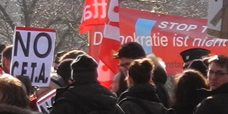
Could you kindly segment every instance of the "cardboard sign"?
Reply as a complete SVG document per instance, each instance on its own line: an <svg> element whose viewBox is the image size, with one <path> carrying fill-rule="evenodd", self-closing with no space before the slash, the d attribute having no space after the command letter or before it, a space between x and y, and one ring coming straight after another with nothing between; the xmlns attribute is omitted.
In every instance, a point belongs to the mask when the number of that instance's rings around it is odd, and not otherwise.
<svg viewBox="0 0 228 114"><path fill-rule="evenodd" d="M55 42L55 39L56 35L55 30L51 29L27 28L29 27L16 27L14 34L12 58L11 62L10 73L15 76L20 75L27 76L29 77L31 81L33 86L48 86L50 81L50 75L53 58Z"/></svg>
<svg viewBox="0 0 228 114"><path fill-rule="evenodd" d="M48 110L48 106L53 106L54 100L56 93L56 89L53 90L49 92L39 99L37 101L37 105L39 112L42 112L44 114L48 114L51 112Z"/></svg>
<svg viewBox="0 0 228 114"><path fill-rule="evenodd" d="M226 0L209 0L208 15L208 21L207 26L208 24L208 31L207 29L208 33L206 33L210 36L218 37L222 38L226 38L227 40L228 36L227 37L228 33L228 20L227 22L228 18L228 1Z"/></svg>

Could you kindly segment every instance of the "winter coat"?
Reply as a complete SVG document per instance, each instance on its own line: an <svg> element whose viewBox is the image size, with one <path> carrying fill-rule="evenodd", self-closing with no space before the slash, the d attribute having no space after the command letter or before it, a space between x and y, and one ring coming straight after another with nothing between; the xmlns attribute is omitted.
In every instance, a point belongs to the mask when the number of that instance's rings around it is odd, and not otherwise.
<svg viewBox="0 0 228 114"><path fill-rule="evenodd" d="M121 95L119 99L119 103L120 107L124 110L125 114L146 114L147 112L151 112L151 110L156 114L163 114L161 111L164 109L160 109L164 107L160 101L156 93L155 88L152 84L146 84L142 85L136 85L128 89L124 92ZM125 100L127 99L132 99L130 100Z"/></svg>
<svg viewBox="0 0 228 114"><path fill-rule="evenodd" d="M164 84L158 82L156 83L155 84L156 88L156 92L159 98L165 107L169 108L171 104L170 95L169 97L168 91L165 86Z"/></svg>
<svg viewBox="0 0 228 114"><path fill-rule="evenodd" d="M4 104L0 104L0 114L43 114L41 112L37 112L29 110L30 109L25 109L20 107Z"/></svg>
<svg viewBox="0 0 228 114"><path fill-rule="evenodd" d="M228 114L228 83L225 84L218 88L210 92L211 95L201 102L197 107L194 113L195 114Z"/></svg>
<svg viewBox="0 0 228 114"><path fill-rule="evenodd" d="M117 106L117 98L114 94L104 87L97 83L84 84L84 85L74 83L72 84L65 89L67 90L60 95L59 96L57 91L57 98L55 103L54 104L50 114L84 114L89 113L93 111L104 111L111 112L111 114L123 114L123 112L121 108Z"/></svg>

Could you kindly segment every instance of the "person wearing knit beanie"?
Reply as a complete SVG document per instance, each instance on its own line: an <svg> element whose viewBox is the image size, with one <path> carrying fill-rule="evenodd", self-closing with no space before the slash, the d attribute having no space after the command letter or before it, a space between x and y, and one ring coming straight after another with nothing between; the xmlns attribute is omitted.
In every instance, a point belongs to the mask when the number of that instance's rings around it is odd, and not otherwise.
<svg viewBox="0 0 228 114"><path fill-rule="evenodd" d="M95 59L94 59L90 56L86 54L82 54L77 57L76 58L72 63L71 65L72 71L72 79L77 83L88 83L97 82L97 78L98 74L97 73L97 69L98 65Z"/></svg>
<svg viewBox="0 0 228 114"><path fill-rule="evenodd" d="M60 63L57 68L57 73L60 77L61 76L64 81L65 86L71 84L72 83L71 74L71 63L72 63L74 59L66 59L61 62Z"/></svg>
<svg viewBox="0 0 228 114"><path fill-rule="evenodd" d="M99 114L103 113L116 114L124 114L123 110L120 107L117 102L118 100L117 96L112 92L108 89L100 84L97 79L98 75L97 70L98 65L96 61L90 56L86 54L80 54L72 61L71 66L71 78L73 79L73 83L72 83L68 86L60 90L60 88L58 89L55 97L55 101L51 110L50 114L93 114Z"/></svg>

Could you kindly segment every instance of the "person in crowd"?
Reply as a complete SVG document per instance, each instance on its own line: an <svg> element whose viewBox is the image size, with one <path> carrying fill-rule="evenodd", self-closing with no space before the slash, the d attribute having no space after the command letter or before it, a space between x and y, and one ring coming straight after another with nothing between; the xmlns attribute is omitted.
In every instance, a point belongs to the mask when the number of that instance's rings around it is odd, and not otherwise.
<svg viewBox="0 0 228 114"><path fill-rule="evenodd" d="M59 66L61 56L62 56L66 53L68 52L66 51L61 51L57 52L57 53L54 60L53 65L54 70L57 70L58 64Z"/></svg>
<svg viewBox="0 0 228 114"><path fill-rule="evenodd" d="M71 82L72 84L71 73L71 69L70 65L73 60L74 59L80 54L87 54L83 51L74 49L75 50L65 51L61 53L62 54L56 57L58 57L57 61L58 59L58 64L55 69L56 72L52 73L52 79L51 77L52 82L53 82L61 87L63 87L69 85ZM66 59L68 60L65 60Z"/></svg>
<svg viewBox="0 0 228 114"><path fill-rule="evenodd" d="M125 78L126 80L126 78L122 70L120 68L118 72L117 73L117 74L114 75L112 82L110 86L110 90L115 93L116 93L117 96L120 96L121 93L127 89L127 84Z"/></svg>
<svg viewBox="0 0 228 114"><path fill-rule="evenodd" d="M22 82L17 78L9 74L8 74L5 73L0 76L0 113L3 114L40 114L42 113L32 111L29 102L29 98L26 92L26 88Z"/></svg>
<svg viewBox="0 0 228 114"><path fill-rule="evenodd" d="M125 44L124 44L119 48L118 52L116 52L113 56L114 58L119 59L119 64L120 70L119 70L120 72L115 75L114 78L113 83L111 85L111 90L119 95L128 88L127 86L127 82L125 80L128 70L130 64L133 60L142 58L146 57L145 51L144 51L142 46L136 42L129 42ZM114 87L116 88L113 88Z"/></svg>
<svg viewBox="0 0 228 114"><path fill-rule="evenodd" d="M57 92L60 93L61 93L62 89L64 92L64 89L63 88L67 86L71 83L72 83L71 72L71 66L70 66L72 61L80 54L85 54L85 52L80 50L77 50L73 49L75 50L65 51L60 51L56 56L56 58L54 62L56 67L54 71L55 72L51 72L51 79L50 83L48 87L39 87L36 93L38 99L37 101L44 96L50 92L56 89ZM51 109L52 107L52 105L49 105L48 108ZM59 96L57 95L56 94L55 99Z"/></svg>
<svg viewBox="0 0 228 114"><path fill-rule="evenodd" d="M0 104L0 114L43 114L40 112L36 112L26 109L15 106L4 104Z"/></svg>
<svg viewBox="0 0 228 114"><path fill-rule="evenodd" d="M46 94L54 89L55 89L69 85L69 82L70 84L72 80L70 78L71 71L69 72L67 71L71 70L69 60L65 61L63 60L68 59L74 59L76 58L78 54L82 53L86 53L84 51L78 50L73 50L69 51L62 51L58 52L54 61L55 65L55 72L52 72L51 75L51 79L50 83L48 87L39 87L37 93L37 97L39 98ZM71 61L72 63L72 60Z"/></svg>
<svg viewBox="0 0 228 114"><path fill-rule="evenodd" d="M142 58L144 59L137 59L132 62L129 67L129 70L127 78L128 86L129 88L120 95L119 100L119 104L126 114L165 114L167 110L166 110L165 106L161 103L156 93L156 91L155 86L151 83L153 83L152 78L152 73L155 67L155 66L151 59L147 58Z"/></svg>
<svg viewBox="0 0 228 114"><path fill-rule="evenodd" d="M29 98L30 104L30 108L34 111L38 111L38 108L36 103L37 101L37 97L34 92L35 88L36 87L32 86L32 84L28 76L18 75L20 76L16 76L16 78L20 80L24 86L25 86L27 95Z"/></svg>
<svg viewBox="0 0 228 114"><path fill-rule="evenodd" d="M202 88L208 88L208 85L207 80L199 71L192 69L187 69L180 73L175 76L176 86L174 90L174 105L171 107L176 110L176 114L192 114L194 110L194 109L203 99L207 97L203 94L201 94L198 90Z"/></svg>
<svg viewBox="0 0 228 114"><path fill-rule="evenodd" d="M87 53L81 50L78 50L74 49L72 50L71 50L62 55L59 59L60 63L61 62L66 59L75 59L78 55L82 54L86 54Z"/></svg>
<svg viewBox="0 0 228 114"><path fill-rule="evenodd" d="M17 80L18 78L26 88L26 94L29 96L33 93L32 90L33 89L32 84L28 76L18 75L20 76L16 76Z"/></svg>
<svg viewBox="0 0 228 114"><path fill-rule="evenodd" d="M184 62L183 67L183 69L187 68L191 63L193 60L198 59L202 59L209 56L211 51L203 48L189 48L191 49L187 49L181 52L180 53L181 56Z"/></svg>
<svg viewBox="0 0 228 114"><path fill-rule="evenodd" d="M204 63L203 59L197 59L193 60L187 68L188 69L193 69L198 71L203 74L204 77L208 76L207 75L207 68L208 66Z"/></svg>
<svg viewBox="0 0 228 114"><path fill-rule="evenodd" d="M4 44L0 44L0 60L1 60L2 54L3 49L4 50L6 46ZM0 62L0 68L2 68L2 64L1 61Z"/></svg>
<svg viewBox="0 0 228 114"><path fill-rule="evenodd" d="M62 93L56 93L60 95L59 96L56 100L51 110L50 114L74 114L99 113L103 113L108 112L112 114L124 114L124 113L120 107L118 106L117 101L118 99L115 94L103 86L98 83L97 76L98 76L97 71L98 64L97 63L92 57L86 54L79 54L74 61L73 61L71 65L72 71L72 75L73 83L66 87L64 92L63 90Z"/></svg>
<svg viewBox="0 0 228 114"><path fill-rule="evenodd" d="M25 88L28 86L25 87L27 81L24 81L24 78L22 78L19 76L18 78L6 73L0 75L0 114L43 114L37 111L33 111L31 108L29 100L29 96L27 92L29 92L29 88ZM30 87L29 84L28 87ZM20 81L21 80L23 81Z"/></svg>
<svg viewBox="0 0 228 114"><path fill-rule="evenodd" d="M0 60L3 60L1 59L2 57L2 52L5 48L6 46L3 44L1 44L0 47ZM0 61L0 74L3 74L4 72L2 68L2 61Z"/></svg>
<svg viewBox="0 0 228 114"><path fill-rule="evenodd" d="M208 62L209 63L208 68L207 76L209 81L209 86L210 90L208 91L210 96L203 100L197 107L194 113L195 114L228 114L228 57L224 55L215 55L209 59Z"/></svg>
<svg viewBox="0 0 228 114"><path fill-rule="evenodd" d="M66 86L72 83L71 74L71 64L74 59L63 59L65 60L61 61L57 68L57 73L64 81L64 85L62 85L62 87Z"/></svg>
<svg viewBox="0 0 228 114"><path fill-rule="evenodd" d="M157 93L159 98L165 107L170 107L171 103L170 97L167 89L165 86L167 79L167 74L165 70L165 64L162 60L162 59L158 57L153 54L150 54L146 56L151 59L154 62L155 66L154 71L152 77L152 79L156 87L156 93Z"/></svg>
<svg viewBox="0 0 228 114"><path fill-rule="evenodd" d="M6 46L6 47L2 52L2 56L1 60L2 64L2 68L4 72L9 74L10 72L10 66L12 54L13 45L10 45Z"/></svg>

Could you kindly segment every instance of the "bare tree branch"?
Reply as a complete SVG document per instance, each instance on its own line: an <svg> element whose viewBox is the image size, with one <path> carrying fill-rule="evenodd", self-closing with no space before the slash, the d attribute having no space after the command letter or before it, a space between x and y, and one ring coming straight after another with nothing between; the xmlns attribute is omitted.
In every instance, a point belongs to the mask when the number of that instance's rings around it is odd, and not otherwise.
<svg viewBox="0 0 228 114"><path fill-rule="evenodd" d="M14 29L15 25L14 23L7 12L6 11L0 3L0 10L3 14L5 17L2 19L4 20L9 24L12 30Z"/></svg>

